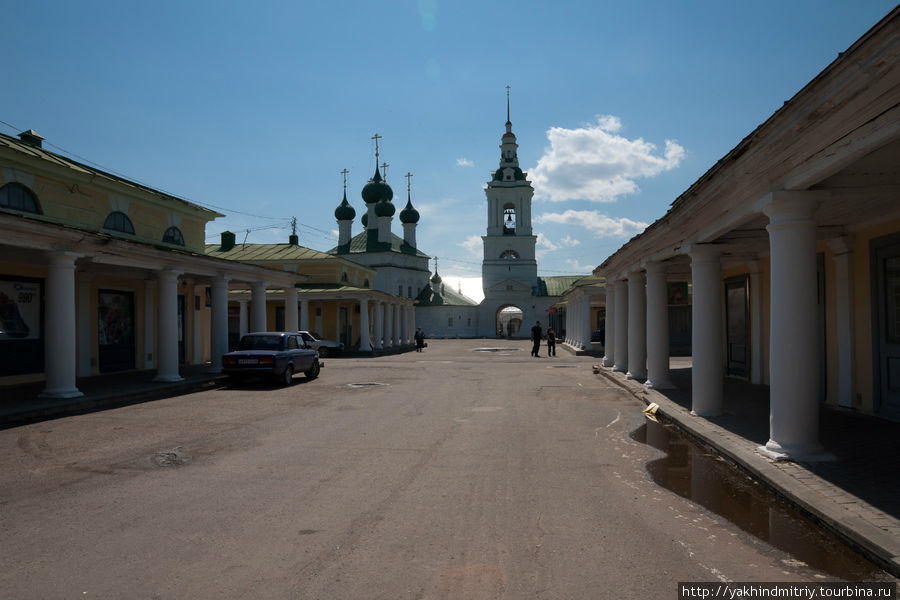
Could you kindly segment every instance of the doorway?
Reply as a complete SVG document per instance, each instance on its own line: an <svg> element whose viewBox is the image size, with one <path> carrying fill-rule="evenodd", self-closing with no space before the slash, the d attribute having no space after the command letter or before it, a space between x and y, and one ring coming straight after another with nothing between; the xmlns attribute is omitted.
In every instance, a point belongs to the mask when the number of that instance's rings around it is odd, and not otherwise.
<svg viewBox="0 0 900 600"><path fill-rule="evenodd" d="M746 378L749 374L749 304L748 279L745 275L740 277L725 280L726 302L726 320L727 374L734 376Z"/></svg>
<svg viewBox="0 0 900 600"><path fill-rule="evenodd" d="M504 305L496 312L496 325L497 337L511 339L518 338L521 328L523 320L523 312L519 307L512 305Z"/></svg>
<svg viewBox="0 0 900 600"><path fill-rule="evenodd" d="M136 354L134 324L134 293L110 290L98 290L98 369L102 373L134 369Z"/></svg>
<svg viewBox="0 0 900 600"><path fill-rule="evenodd" d="M871 241L872 270L873 334L875 411L880 415L893 419L900 419L900 233Z"/></svg>

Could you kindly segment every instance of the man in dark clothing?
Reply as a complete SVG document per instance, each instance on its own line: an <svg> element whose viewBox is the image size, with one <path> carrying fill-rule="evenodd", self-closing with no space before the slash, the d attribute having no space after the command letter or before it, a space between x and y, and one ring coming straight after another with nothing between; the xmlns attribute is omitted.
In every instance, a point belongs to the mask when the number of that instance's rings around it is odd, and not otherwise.
<svg viewBox="0 0 900 600"><path fill-rule="evenodd" d="M556 356L555 348L556 342L556 338L555 333L552 327L548 327L547 332L547 342L548 356Z"/></svg>
<svg viewBox="0 0 900 600"><path fill-rule="evenodd" d="M424 339L425 339L425 335L421 327L418 327L416 332L414 336L416 344L416 352L422 352L425 344Z"/></svg>
<svg viewBox="0 0 900 600"><path fill-rule="evenodd" d="M531 339L533 342L533 348L531 354L534 358L539 356L539 351L542 335L542 330L539 320L531 330Z"/></svg>

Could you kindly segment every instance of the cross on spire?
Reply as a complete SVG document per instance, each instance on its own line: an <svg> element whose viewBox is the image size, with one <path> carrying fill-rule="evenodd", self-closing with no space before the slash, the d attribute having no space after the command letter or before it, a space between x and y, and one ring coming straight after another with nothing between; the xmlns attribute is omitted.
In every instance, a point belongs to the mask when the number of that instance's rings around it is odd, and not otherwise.
<svg viewBox="0 0 900 600"><path fill-rule="evenodd" d="M407 178L408 184L408 194L410 191L410 182L411 178L413 175L409 172L404 176Z"/></svg>
<svg viewBox="0 0 900 600"><path fill-rule="evenodd" d="M381 166L383 171L383 176L386 182L387 176L387 169L390 165L389 163L383 162Z"/></svg>
<svg viewBox="0 0 900 600"><path fill-rule="evenodd" d="M510 86L508 85L506 86L507 94L507 122L510 122Z"/></svg>
<svg viewBox="0 0 900 600"><path fill-rule="evenodd" d="M346 168L341 171L341 173L343 176L343 186L345 191L346 191L347 185L347 175L349 172Z"/></svg>
<svg viewBox="0 0 900 600"><path fill-rule="evenodd" d="M373 137L369 139L374 139L375 141L375 146L376 166L377 164L377 160L379 156L378 145L378 140L382 138L379 134L375 133Z"/></svg>

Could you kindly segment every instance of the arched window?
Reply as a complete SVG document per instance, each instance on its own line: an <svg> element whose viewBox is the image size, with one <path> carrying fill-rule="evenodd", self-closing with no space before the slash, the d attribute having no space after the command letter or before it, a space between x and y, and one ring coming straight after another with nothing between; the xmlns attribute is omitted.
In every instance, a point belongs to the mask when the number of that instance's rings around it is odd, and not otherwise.
<svg viewBox="0 0 900 600"><path fill-rule="evenodd" d="M134 235L135 231L130 219L123 213L118 211L116 211L109 214L103 226L104 229L112 230Z"/></svg>
<svg viewBox="0 0 900 600"><path fill-rule="evenodd" d="M516 251L512 250L506 250L500 255L500 259L511 260L519 259L520 255Z"/></svg>
<svg viewBox="0 0 900 600"><path fill-rule="evenodd" d="M515 235L516 225L516 208L511 204L506 204L503 209L503 235Z"/></svg>
<svg viewBox="0 0 900 600"><path fill-rule="evenodd" d="M163 242L176 245L183 246L185 245L184 239L181 231L177 227L173 226L167 229L164 234L163 238Z"/></svg>
<svg viewBox="0 0 900 600"><path fill-rule="evenodd" d="M12 182L0 187L0 207L12 209L35 214L41 214L36 197L32 191L23 185L15 182Z"/></svg>

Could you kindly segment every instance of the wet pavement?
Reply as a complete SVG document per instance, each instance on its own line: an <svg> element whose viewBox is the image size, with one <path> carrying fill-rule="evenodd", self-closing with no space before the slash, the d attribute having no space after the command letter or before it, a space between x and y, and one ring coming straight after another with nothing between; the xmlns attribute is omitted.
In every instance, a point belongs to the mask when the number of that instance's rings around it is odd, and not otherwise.
<svg viewBox="0 0 900 600"><path fill-rule="evenodd" d="M835 456L835 461L811 462L772 461L757 452L755 448L766 443L769 437L769 414L768 387L733 379L725 379L723 416L707 418L690 415L691 358L671 358L671 380L676 390L645 390L640 382L625 379L625 375L604 367L595 368L595 372L625 388L647 403L656 402L662 416L770 489L794 508L870 558L894 576L900 576L900 456L897 450L900 437L900 424L847 410L822 407L820 417L820 440L826 451Z"/></svg>

